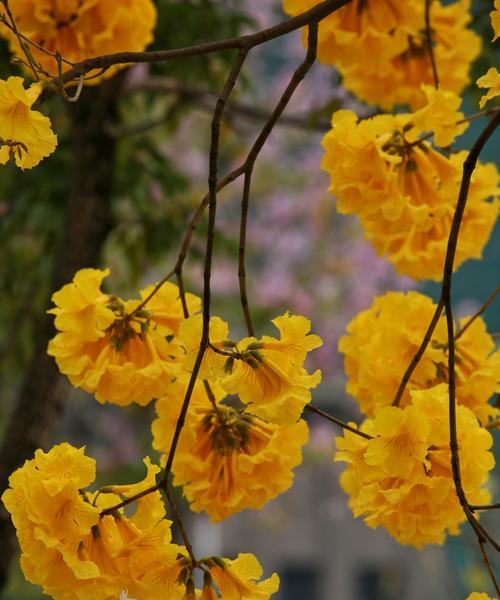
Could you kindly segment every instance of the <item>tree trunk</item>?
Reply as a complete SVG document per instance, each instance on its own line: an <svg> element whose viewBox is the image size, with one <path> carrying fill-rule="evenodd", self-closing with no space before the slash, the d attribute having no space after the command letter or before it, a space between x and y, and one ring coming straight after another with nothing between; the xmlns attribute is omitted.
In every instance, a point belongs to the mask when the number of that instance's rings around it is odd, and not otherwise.
<svg viewBox="0 0 500 600"><path fill-rule="evenodd" d="M109 120L116 120L117 102L123 75L118 76L100 86L85 88L77 104L67 104L70 120L70 132L73 147L65 230L54 268L52 290L57 290L64 284L70 282L77 270L98 265L101 250L111 227L111 202L116 141L106 134L105 123ZM8 486L8 476L32 456L37 448L46 448L50 442L52 433L63 411L66 388L64 379L60 376L54 361L46 352L48 341L54 336L53 319L46 314L41 317L33 356L10 419L0 453L0 496ZM10 516L0 502L0 592L6 586L10 562L18 550L14 529L11 523Z"/></svg>

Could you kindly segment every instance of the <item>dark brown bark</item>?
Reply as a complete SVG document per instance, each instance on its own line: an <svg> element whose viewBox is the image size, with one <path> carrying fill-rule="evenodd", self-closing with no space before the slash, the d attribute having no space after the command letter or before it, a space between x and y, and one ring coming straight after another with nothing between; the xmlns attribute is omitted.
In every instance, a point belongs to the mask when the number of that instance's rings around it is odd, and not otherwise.
<svg viewBox="0 0 500 600"><path fill-rule="evenodd" d="M71 170L68 177L68 200L65 230L54 269L52 290L56 290L73 278L75 272L81 268L97 265L102 247L111 227L111 200L114 168L115 140L106 134L105 122L116 119L116 108L122 74L102 85L85 89L77 104L68 104L73 151ZM27 459L31 458L37 448L46 448L50 443L52 433L62 414L66 389L65 382L59 374L54 361L46 352L48 341L54 335L53 318L45 314L40 319L34 353L9 422L0 452L0 496L7 487L9 475ZM0 502L0 591L6 586L10 561L17 552L17 543L9 515Z"/></svg>

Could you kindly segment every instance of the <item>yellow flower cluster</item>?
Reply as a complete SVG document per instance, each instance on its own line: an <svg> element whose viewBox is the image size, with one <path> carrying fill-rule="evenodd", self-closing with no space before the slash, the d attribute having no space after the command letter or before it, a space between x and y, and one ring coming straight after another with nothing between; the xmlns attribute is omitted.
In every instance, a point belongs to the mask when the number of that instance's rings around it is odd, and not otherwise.
<svg viewBox="0 0 500 600"><path fill-rule="evenodd" d="M486 594L486 593L473 592L465 599L468 600L495 600Z"/></svg>
<svg viewBox="0 0 500 600"><path fill-rule="evenodd" d="M302 462L301 447L308 441L308 427L304 421L282 426L269 423L222 402L225 395L219 386L213 386L211 403L203 383L197 381L173 464L174 484L181 486L194 511L205 511L213 521L218 521L246 508L259 509L271 499L286 491L294 481L292 469ZM187 385L178 380L169 389L169 393L156 402L157 417L152 423L153 447L164 454L169 450Z"/></svg>
<svg viewBox="0 0 500 600"><path fill-rule="evenodd" d="M159 493L149 495L140 501L135 514L129 519L122 511L100 518L101 509L120 503L120 496L112 493L98 495L84 491L95 479L95 461L84 455L83 448L77 449L64 442L47 453L37 449L34 459L28 461L9 478L10 487L1 497L13 520L22 550L21 565L27 579L43 588L44 592L57 600L70 598L104 600L117 597L124 588L141 596L153 600L152 585L138 578L138 567L163 568L171 574L170 579L173 587L179 570L177 566L177 547L170 543L170 522L164 519L165 512ZM159 470L147 461L148 475L142 483L129 486L117 486L116 494L134 494L154 484L154 475ZM153 559L154 551L159 555L155 566ZM146 576L151 578L152 572L147 570Z"/></svg>
<svg viewBox="0 0 500 600"><path fill-rule="evenodd" d="M337 208L342 214L358 214L367 238L371 241L379 255L384 256L394 265L397 272L418 279L439 279L442 275L448 237L460 185L464 153L452 154L449 158L438 152L427 142L419 139L421 132L432 128L440 143L450 143L463 129L463 125L452 124L457 116L457 99L450 93L432 91L424 87L429 103L415 114L381 115L360 121L352 111L341 110L333 114L331 131L327 133L322 142L326 152L322 162L322 168L329 173L331 184L328 190L337 197ZM498 173L494 165L479 164L474 172L468 201L462 221L455 262L455 269L468 258L479 258L493 228L497 215L497 203L487 201L498 194Z"/></svg>
<svg viewBox="0 0 500 600"><path fill-rule="evenodd" d="M246 406L247 411L271 423L287 425L292 424L298 420L304 407L311 399L310 389L316 387L322 378L319 370L310 375L303 366L308 352L320 346L322 342L318 336L309 334L311 323L306 317L286 314L271 321L280 332L280 338L264 336L258 340L252 337L245 338L236 343L228 339L228 325L221 319L212 317L210 325L210 340L215 349L208 348L200 372L201 377L220 382L225 391L230 394L238 394L240 399ZM200 344L202 325L201 315L197 315L184 321L180 328L180 338L186 350L185 366L189 369L192 365Z"/></svg>
<svg viewBox="0 0 500 600"><path fill-rule="evenodd" d="M152 286L141 291L141 300L123 301L115 296L104 294L100 288L103 279L109 274L109 270L83 269L76 274L73 281L54 294L52 299L56 307L48 312L55 314L55 325L59 332L49 343L48 353L55 358L61 372L67 375L72 384L94 394L98 401L126 405L135 402L141 405L147 404L152 398L161 396L179 371L183 351L177 340L178 330L184 316L177 286L168 282L164 284L144 309L138 310L140 302L148 296ZM190 313L199 310L200 299L187 293L186 300Z"/></svg>
<svg viewBox="0 0 500 600"><path fill-rule="evenodd" d="M400 104L406 104L414 108L421 107L425 100L420 84L433 84L433 73L426 40L424 3L417 0L354 0L320 22L319 29L318 58L325 64L334 64L342 76L342 84L365 101L389 109ZM468 73L471 63L480 52L480 38L466 26L470 21L470 0L459 0L450 4L435 0L431 8L431 23L435 58L442 88L459 94L469 81ZM294 16L318 4L318 0L283 0L284 10Z"/></svg>
<svg viewBox="0 0 500 600"><path fill-rule="evenodd" d="M133 597L143 600L155 600L159 597L180 600L187 599L193 568L185 548L171 543L170 522L165 519L165 508L159 491L155 491L139 499L133 516L126 516L122 509L115 509L109 515L101 512L153 486L159 469L146 459L147 474L144 480L136 484L107 486L98 492L90 492L85 489L95 480L95 461L84 455L84 451L63 443L46 453L37 449L35 457L11 475L8 488L1 499L12 516L22 550L21 565L26 578L33 583L42 586L44 592L56 600L114 600L125 590ZM225 600L267 600L278 588L279 580L275 573L270 579L258 582L263 570L253 555L241 555L235 560L212 557L201 560L210 575L200 598L218 598L211 582L213 577Z"/></svg>
<svg viewBox="0 0 500 600"><path fill-rule="evenodd" d="M355 398L362 412L369 417L375 417L381 409L391 405L406 368L418 349L436 308L431 299L419 293L411 291L407 293L391 292L376 298L370 308L358 314L347 327L347 334L339 340L339 350L345 355L344 364L347 377L347 392ZM500 351L495 349L495 343L486 330L485 322L478 316L456 341L456 395L458 403L467 406L484 425L488 419L500 415L499 410L488 403L496 390L500 374ZM410 400L410 390L426 389L448 380L447 332L445 320L443 315L437 325L431 341L413 374L401 401L401 406L407 405ZM460 321L460 328L470 319L465 318Z"/></svg>
<svg viewBox="0 0 500 600"><path fill-rule="evenodd" d="M446 533L458 534L460 525L466 519L457 497L451 473L449 442L448 399L447 385L442 384L429 389L411 392L411 404L403 408L387 407L379 410L373 419L366 419L360 430L373 438L365 439L348 431L336 440L337 448L335 460L347 462L347 468L341 476L341 485L349 496L349 505L355 516L363 516L367 525L372 528L383 526L400 544L410 544L419 548L428 543L443 544ZM462 484L470 503L484 503L489 501L490 495L483 486L494 463L491 434L479 424L473 413L466 407L460 405L457 409L457 429L460 454Z"/></svg>
<svg viewBox="0 0 500 600"><path fill-rule="evenodd" d="M5 164L11 159L15 161L16 165L23 169L31 168L35 166L44 158L52 154L57 144L57 138L52 131L50 119L32 108L41 92L41 86L35 83L25 90L23 84L23 79L19 77L10 77L6 80L0 80L0 164Z"/></svg>
<svg viewBox="0 0 500 600"><path fill-rule="evenodd" d="M118 2L111 0L73 0L62 2L55 0L17 0L11 4L11 10L18 29L25 37L52 53L59 52L63 59L75 63L79 62L87 58L124 51L143 51L152 40L152 34L156 21L156 9L153 0L122 0ZM34 58L48 74L58 75L58 63L54 57L31 45L30 50ZM9 42L11 50L16 56L23 57L17 36L7 27L2 27L0 32ZM115 66L102 73L96 71L90 73L89 83L95 83L109 77L122 67ZM61 62L63 72L70 67L67 63Z"/></svg>

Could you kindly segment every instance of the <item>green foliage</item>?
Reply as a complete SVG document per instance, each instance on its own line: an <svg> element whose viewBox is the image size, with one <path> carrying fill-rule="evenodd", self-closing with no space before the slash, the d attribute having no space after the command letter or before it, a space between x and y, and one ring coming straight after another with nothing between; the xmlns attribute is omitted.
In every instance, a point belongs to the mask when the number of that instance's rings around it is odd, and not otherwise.
<svg viewBox="0 0 500 600"><path fill-rule="evenodd" d="M161 49L178 48L219 39L235 37L241 35L243 27L254 24L248 15L238 8L240 1L232 2L232 9L223 3L206 0L160 0L158 4L159 16L154 43L151 49ZM220 83L227 73L227 66L232 59L234 52L228 52L169 62L165 65L157 65L153 67L153 73L165 74L171 77L177 77L186 83L192 82L198 84L207 82L211 87Z"/></svg>

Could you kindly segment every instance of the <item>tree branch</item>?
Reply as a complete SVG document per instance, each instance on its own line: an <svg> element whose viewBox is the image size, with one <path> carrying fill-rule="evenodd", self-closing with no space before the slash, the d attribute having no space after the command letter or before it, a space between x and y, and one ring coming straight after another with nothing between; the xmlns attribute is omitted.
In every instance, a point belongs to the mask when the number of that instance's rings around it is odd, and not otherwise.
<svg viewBox="0 0 500 600"><path fill-rule="evenodd" d="M244 50L248 51L255 47L292 32L315 22L317 23L333 12L352 1L350 0L326 0L297 16L282 22L274 26L252 34L176 49L159 51L139 52L126 52L116 53L85 59L64 73L61 80L55 77L52 81L52 92L62 84L66 84L95 69L106 69L112 66L126 64L160 62L209 54L225 50Z"/></svg>

